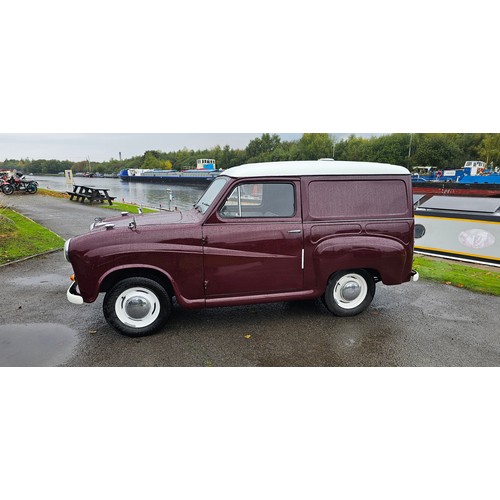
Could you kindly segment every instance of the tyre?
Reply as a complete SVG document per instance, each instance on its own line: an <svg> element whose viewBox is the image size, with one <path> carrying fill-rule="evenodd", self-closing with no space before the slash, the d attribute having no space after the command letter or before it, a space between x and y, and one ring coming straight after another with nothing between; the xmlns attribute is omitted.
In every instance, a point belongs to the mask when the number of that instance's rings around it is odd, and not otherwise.
<svg viewBox="0 0 500 500"><path fill-rule="evenodd" d="M13 186L9 184L6 184L2 186L2 190L4 194L9 195L10 195L14 192L14 188Z"/></svg>
<svg viewBox="0 0 500 500"><path fill-rule="evenodd" d="M137 277L124 279L116 284L111 290L106 293L103 305L103 311L107 322L121 334L131 337L141 337L156 333L164 324L171 313L171 299L164 288L157 282L148 278Z"/></svg>
<svg viewBox="0 0 500 500"><path fill-rule="evenodd" d="M36 193L38 189L36 184L32 183L31 183L27 185L26 189L27 193L31 194L35 194Z"/></svg>
<svg viewBox="0 0 500 500"><path fill-rule="evenodd" d="M375 293L375 283L373 278L367 271L361 270L348 270L334 273L331 277L326 288L323 299L325 304L329 311L335 315L344 317L357 315L366 309L372 301Z"/></svg>

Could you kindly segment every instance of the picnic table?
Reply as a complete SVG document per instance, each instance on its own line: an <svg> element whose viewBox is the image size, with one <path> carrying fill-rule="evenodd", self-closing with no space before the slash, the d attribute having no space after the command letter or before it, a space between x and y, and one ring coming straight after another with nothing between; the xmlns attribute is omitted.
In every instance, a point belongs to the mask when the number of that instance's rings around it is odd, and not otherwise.
<svg viewBox="0 0 500 500"><path fill-rule="evenodd" d="M94 202L103 203L104 201L108 201L109 205L112 205L112 201L116 198L109 195L109 189L92 187L90 186L74 185L73 191L67 191L67 193L70 197L70 201L74 199L82 203L87 199L91 204Z"/></svg>

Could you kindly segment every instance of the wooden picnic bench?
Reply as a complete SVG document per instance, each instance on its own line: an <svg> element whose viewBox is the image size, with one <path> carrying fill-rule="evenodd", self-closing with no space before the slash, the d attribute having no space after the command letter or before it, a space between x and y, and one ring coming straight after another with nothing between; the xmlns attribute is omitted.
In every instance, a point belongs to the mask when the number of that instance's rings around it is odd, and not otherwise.
<svg viewBox="0 0 500 500"><path fill-rule="evenodd" d="M70 200L74 200L78 201L82 203L88 200L91 204L95 202L100 203L107 201L111 206L113 201L117 197L113 197L109 195L109 189L92 187L90 186L74 185L73 191L67 191L67 193L70 197Z"/></svg>

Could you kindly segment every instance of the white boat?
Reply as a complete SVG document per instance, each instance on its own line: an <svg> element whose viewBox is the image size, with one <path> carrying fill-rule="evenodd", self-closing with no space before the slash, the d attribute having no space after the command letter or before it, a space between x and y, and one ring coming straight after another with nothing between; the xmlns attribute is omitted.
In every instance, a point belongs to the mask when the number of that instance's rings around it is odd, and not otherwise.
<svg viewBox="0 0 500 500"><path fill-rule="evenodd" d="M491 265L500 267L500 198L459 197L414 195L415 213L415 252L447 258Z"/></svg>

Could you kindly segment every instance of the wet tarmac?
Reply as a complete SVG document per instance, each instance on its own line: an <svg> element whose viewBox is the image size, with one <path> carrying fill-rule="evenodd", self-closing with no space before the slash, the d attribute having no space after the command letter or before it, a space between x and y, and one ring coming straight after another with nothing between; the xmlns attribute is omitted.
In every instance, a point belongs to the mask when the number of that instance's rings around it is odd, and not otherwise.
<svg viewBox="0 0 500 500"><path fill-rule="evenodd" d="M332 316L319 300L188 311L175 306L172 315L163 330L155 335L140 339L132 339L120 335L107 324L102 313L102 296L94 304L70 305L65 297L72 268L63 258L62 251L0 267L0 299L1 349L0 366L228 366L247 367L316 366L500 366L500 297L482 295L438 283L423 280L392 287L378 284L373 303L365 313L353 318L340 318ZM73 234L86 231L93 218L93 210L105 210L88 207L91 211L74 218ZM55 205L69 201L53 199L52 210L57 211ZM72 217L51 218L55 221ZM64 231L72 231L66 225Z"/></svg>
<svg viewBox="0 0 500 500"><path fill-rule="evenodd" d="M0 366L7 367L33 367L56 366L65 362L70 358L77 344L77 332L63 325L52 323L40 323L38 324L9 324L0 326Z"/></svg>

